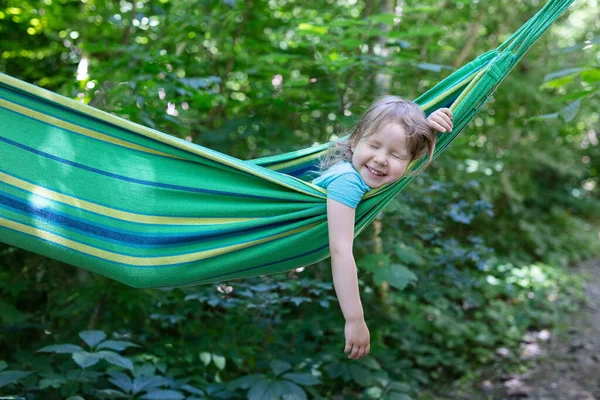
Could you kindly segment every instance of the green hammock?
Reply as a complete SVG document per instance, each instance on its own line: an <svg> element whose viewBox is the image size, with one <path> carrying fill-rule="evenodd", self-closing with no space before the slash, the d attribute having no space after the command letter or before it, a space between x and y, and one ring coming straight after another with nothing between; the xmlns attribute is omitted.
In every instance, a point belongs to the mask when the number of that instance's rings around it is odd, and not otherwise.
<svg viewBox="0 0 600 400"><path fill-rule="evenodd" d="M328 148L326 144L272 157L243 161L133 123L7 76L0 73L0 241L96 272L134 287L165 287L193 285L284 271L315 263L329 256L325 190L309 183L317 158ZM428 113L440 107L451 107L454 115L454 131L440 135L436 155L442 152L475 116L500 83L540 35L554 22L573 0L550 0L543 8L498 48L480 56L454 73L415 101ZM357 207L355 236L359 234L376 216L412 179L407 177L393 184L369 192ZM419 168L424 160L420 160L410 167Z"/></svg>

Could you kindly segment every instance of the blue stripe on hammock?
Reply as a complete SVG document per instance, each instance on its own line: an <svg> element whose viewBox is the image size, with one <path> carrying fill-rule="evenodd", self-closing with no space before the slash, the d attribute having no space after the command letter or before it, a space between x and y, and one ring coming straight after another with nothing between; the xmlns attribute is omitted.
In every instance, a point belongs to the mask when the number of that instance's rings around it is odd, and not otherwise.
<svg viewBox="0 0 600 400"><path fill-rule="evenodd" d="M289 200L272 197L243 194L205 189L195 188L178 185L160 183L141 180L120 175L104 171L78 163L61 158L13 141L0 136L0 141L4 142L15 147L17 147L35 154L72 166L112 178L128 182L136 183L142 185L151 186L184 191L198 193L247 198L266 200L278 200L289 201Z"/></svg>
<svg viewBox="0 0 600 400"><path fill-rule="evenodd" d="M62 213L50 211L42 207L36 207L30 203L28 204L6 195L0 194L0 205L2 204L9 208L19 211L24 215L30 217L34 220L42 220L51 222L57 225L66 227L98 237L117 244L124 243L128 245L137 245L134 247L153 247L206 242L205 238L217 239L215 238L225 239L237 236L244 233L270 228L274 228L298 221L304 218L300 218L254 227L250 227L242 229L223 229L198 233L191 235L178 235L160 234L146 235L114 229L105 228L94 223L85 222L78 218L70 216L66 216Z"/></svg>

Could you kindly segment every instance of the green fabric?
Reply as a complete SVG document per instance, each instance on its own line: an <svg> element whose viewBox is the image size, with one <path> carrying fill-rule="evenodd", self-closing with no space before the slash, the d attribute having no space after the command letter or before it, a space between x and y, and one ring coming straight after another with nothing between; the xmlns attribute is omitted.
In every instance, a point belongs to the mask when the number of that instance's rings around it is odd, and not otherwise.
<svg viewBox="0 0 600 400"><path fill-rule="evenodd" d="M162 287L192 285L284 271L314 263L329 256L327 230L325 190L310 183L317 158L329 145L322 145L272 157L243 161L138 125L4 75L0 76L0 241L90 270L135 287ZM534 42L570 4L573 0L552 0L499 48L480 56L454 73L416 100L427 113L449 105L454 112L454 131L439 135L436 158L474 117L501 82ZM359 234L394 197L410 182L411 178L404 178L394 184L368 192L357 208L355 235ZM419 168L425 160L421 160L410 167Z"/></svg>

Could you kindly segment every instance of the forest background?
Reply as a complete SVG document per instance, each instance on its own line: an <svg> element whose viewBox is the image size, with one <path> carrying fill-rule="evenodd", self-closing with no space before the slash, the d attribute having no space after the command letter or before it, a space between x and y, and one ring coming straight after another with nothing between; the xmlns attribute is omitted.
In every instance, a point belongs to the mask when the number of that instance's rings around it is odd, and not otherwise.
<svg viewBox="0 0 600 400"><path fill-rule="evenodd" d="M357 362L344 356L343 319L334 295L328 261L280 275L173 290L138 290L56 261L0 244L0 393L11 398L280 399L384 399L441 398L443 388L459 380L482 380L482 371L502 371L519 366L522 339L528 331L560 328L561 315L582 305L580 282L569 274L569 264L600 255L600 147L598 143L600 70L600 7L597 0L577 1L533 47L470 126L423 175L413 181L356 240L355 251L367 324L371 332L371 356ZM539 0L326 0L162 0L158 1L40 0L0 0L0 71L130 120L245 160L299 149L343 135L374 98L390 93L413 99L475 56L497 46L544 5Z"/></svg>

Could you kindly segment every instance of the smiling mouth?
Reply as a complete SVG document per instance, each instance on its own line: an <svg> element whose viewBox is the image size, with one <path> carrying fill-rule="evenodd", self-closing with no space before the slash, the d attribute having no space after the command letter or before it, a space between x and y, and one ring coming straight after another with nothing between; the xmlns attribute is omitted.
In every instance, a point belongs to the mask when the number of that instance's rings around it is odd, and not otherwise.
<svg viewBox="0 0 600 400"><path fill-rule="evenodd" d="M375 175L381 177L385 176L386 174L383 173L368 166L365 167L370 171L368 172L370 172Z"/></svg>

